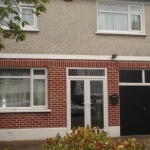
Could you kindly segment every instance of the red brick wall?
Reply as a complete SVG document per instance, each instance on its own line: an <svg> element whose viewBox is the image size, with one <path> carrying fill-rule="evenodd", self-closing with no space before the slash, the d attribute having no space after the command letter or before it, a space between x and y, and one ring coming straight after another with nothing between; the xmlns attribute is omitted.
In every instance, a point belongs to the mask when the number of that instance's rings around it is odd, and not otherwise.
<svg viewBox="0 0 150 150"><path fill-rule="evenodd" d="M39 60L33 59L35 60L11 59L0 59L0 67L44 67L48 69L48 108L52 110L51 114L47 112L41 113L11 113L3 114L5 113L0 113L0 127L1 129L8 128L28 128L61 127L66 127L67 125L67 120L66 113L67 115L66 100L65 102L66 96L66 67L86 67L103 68L107 68L108 90L108 113L109 126L119 126L120 122L119 117L120 119L119 112L119 104L115 106L111 106L110 103L109 96L112 94L119 94L118 70L120 68L145 69L149 69L150 67L150 63L148 62L131 62L103 61L92 61L84 60L86 61L80 60Z"/></svg>

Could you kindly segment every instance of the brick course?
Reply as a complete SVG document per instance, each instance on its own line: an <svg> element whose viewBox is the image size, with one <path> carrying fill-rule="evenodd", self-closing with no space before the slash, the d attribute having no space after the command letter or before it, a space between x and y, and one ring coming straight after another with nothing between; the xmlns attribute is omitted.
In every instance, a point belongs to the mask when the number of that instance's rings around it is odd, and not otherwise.
<svg viewBox="0 0 150 150"><path fill-rule="evenodd" d="M108 117L109 123L108 121L109 126L119 126L120 124L120 116L119 103L115 106L111 106L109 96L114 93L119 95L119 80L118 69L149 69L150 67L150 62L142 62L110 61L102 61L80 60L50 60L22 59L0 59L0 67L14 67L18 68L25 67L43 67L47 68L48 72L48 108L52 110L51 114L47 112L17 113L0 113L0 128L3 129L29 128L35 128L58 127L66 127L67 125L67 109L66 102L65 100L67 96L66 95L67 91L66 90L66 67L76 67L103 68L107 68L107 75L108 97Z"/></svg>

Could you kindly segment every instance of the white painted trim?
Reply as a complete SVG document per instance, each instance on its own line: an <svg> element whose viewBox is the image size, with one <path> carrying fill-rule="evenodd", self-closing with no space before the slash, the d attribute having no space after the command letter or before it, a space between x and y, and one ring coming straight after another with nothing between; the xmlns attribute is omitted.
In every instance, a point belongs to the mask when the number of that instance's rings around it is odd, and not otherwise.
<svg viewBox="0 0 150 150"><path fill-rule="evenodd" d="M107 82L108 84L107 75L107 69L105 69L105 77L106 77L104 81L104 94L103 92L105 100L104 103L104 107L103 105L104 109L104 111L103 109L104 113L104 131L105 129L108 133L109 128L108 130L108 91Z"/></svg>
<svg viewBox="0 0 150 150"><path fill-rule="evenodd" d="M147 69L126 69L129 70L138 70L142 72L142 78L141 76L142 82L140 83L136 82L138 83L134 82L136 83L123 82L119 82L119 86L150 86L150 83L146 82L145 81L145 70L149 70ZM119 69L122 70L127 70L125 69Z"/></svg>
<svg viewBox="0 0 150 150"><path fill-rule="evenodd" d="M1 107L0 112L1 113L16 113L21 112L19 113L24 112L28 112L26 113L31 112L51 112L51 109L44 109L46 110L42 109L2 109Z"/></svg>
<svg viewBox="0 0 150 150"><path fill-rule="evenodd" d="M107 31L106 32L104 31L95 31L95 34L106 34L119 35L123 35L136 36L148 36L148 34L139 33L137 32L138 33L134 32L132 34L132 31L124 33L125 32L113 32L109 31L111 32ZM145 31L145 27L144 30L142 31ZM144 26L143 24L142 26Z"/></svg>
<svg viewBox="0 0 150 150"><path fill-rule="evenodd" d="M67 80L66 79L67 88L66 92L67 96L67 131L70 132L71 130L71 109L70 105L71 107L70 99L71 95L70 94L70 81L77 81L75 80L80 81L78 80L84 81L84 85L85 89L84 92L85 100L87 100L85 103L84 101L85 105L85 112L86 112L88 113L86 113L85 114L85 127L86 125L86 124L90 124L90 114L89 112L91 111L88 112L87 111L90 101L88 98L90 97L89 93L91 92L86 88L90 87L90 81L94 81L95 79L95 81L100 80L98 81L103 81L103 91L104 91L103 95L104 99L103 97L104 102L103 105L104 117L103 115L104 119L104 129L107 133L108 131L108 96L107 92L108 94L107 87L107 69L105 68L99 68L99 70L105 70L105 76L69 76L68 74L68 70L71 69L76 69L74 68L68 67L70 68L66 68L66 72ZM78 69L88 69L86 68L75 68ZM92 70L96 68L89 68L87 68ZM89 115L86 115L87 114Z"/></svg>
<svg viewBox="0 0 150 150"><path fill-rule="evenodd" d="M25 28L20 28L24 31L36 32L40 32L40 30L35 28L27 28L23 27ZM9 32L10 29L9 28L5 28L3 29L7 31L8 30Z"/></svg>
<svg viewBox="0 0 150 150"><path fill-rule="evenodd" d="M65 136L67 131L67 128L65 127L61 127L59 128L42 128L26 129L1 129L0 132L0 141L4 141L19 140L45 140L47 138L51 137L55 137L58 132L61 136Z"/></svg>
<svg viewBox="0 0 150 150"><path fill-rule="evenodd" d="M119 83L119 86L150 86L150 83Z"/></svg>
<svg viewBox="0 0 150 150"><path fill-rule="evenodd" d="M109 126L108 129L108 136L115 137L119 137L120 135L120 126Z"/></svg>
<svg viewBox="0 0 150 150"><path fill-rule="evenodd" d="M23 54L15 53L17 54L11 53L1 53L0 55L0 59L41 59L43 60L48 59L69 60L100 60L117 61L150 61L150 56L117 56L117 58L113 59L112 60L112 55L64 55L48 54Z"/></svg>
<svg viewBox="0 0 150 150"><path fill-rule="evenodd" d="M110 1L104 0L106 1L101 0L97 0L96 4L97 9L97 32L96 30L95 34L109 34L120 35L124 35L141 36L148 36L148 34L145 34L145 20L144 20L145 18L144 13L145 15L144 8L144 3L138 4L137 2L135 3L130 3L128 0L128 3L122 3L125 1L118 1L108 0ZM108 30L104 30L98 29L99 16L98 14L100 13L104 13L102 12L111 13L116 13L120 14L121 13L128 14L128 30L126 31ZM116 11L112 11L98 10L98 5L99 3L108 4L124 4L128 5L128 11L126 12ZM136 30L131 30L131 18L130 20L131 15L140 15L140 19L141 29L140 31ZM143 10L142 11L138 12L132 12L130 11L130 7L131 5L136 6L136 5L141 6L139 7Z"/></svg>
<svg viewBox="0 0 150 150"><path fill-rule="evenodd" d="M27 77L30 81L30 106L28 107L0 107L0 113L9 113L26 112L51 112L50 108L49 110L48 107L48 94L47 90L48 86L47 81L48 80L47 77L48 76L47 72L47 68L25 68L30 70L30 72L29 76L4 76L6 75L0 76L0 80L2 78L11 78L15 79L20 78L26 79ZM35 79L41 79L45 80L45 105L34 106L33 103L34 100L33 95L33 90L34 92L33 86L34 88L33 80L37 80ZM43 75L34 75L34 70L44 70L45 72L45 74Z"/></svg>
<svg viewBox="0 0 150 150"><path fill-rule="evenodd" d="M150 1L146 0L137 0L139 1L135 0L96 0L99 2L114 2L125 3L138 4L150 4Z"/></svg>

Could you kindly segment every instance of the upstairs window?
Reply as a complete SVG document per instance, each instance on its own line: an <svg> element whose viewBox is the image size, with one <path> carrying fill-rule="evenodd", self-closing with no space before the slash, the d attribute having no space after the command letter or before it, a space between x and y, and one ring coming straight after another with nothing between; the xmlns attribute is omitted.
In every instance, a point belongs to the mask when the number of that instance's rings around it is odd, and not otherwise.
<svg viewBox="0 0 150 150"><path fill-rule="evenodd" d="M143 31L143 6L141 5L137 5L119 4L114 4L102 3L98 2L97 9L97 21L98 19L97 28L98 32L102 32L117 33L142 33Z"/></svg>
<svg viewBox="0 0 150 150"><path fill-rule="evenodd" d="M37 18L35 14L32 12L36 10L34 9L32 4L22 3L18 3L14 0L13 2L12 0L12 7L15 11L19 13L19 17L20 17L22 21L25 21L29 23L29 25L25 25L25 26L21 28L24 30L32 30L37 29ZM21 26L21 24L13 18L17 15L13 14L9 14L8 18L4 18L3 20L0 20L0 25L5 29L10 29L7 26L7 22L11 20L15 23ZM4 0L0 0L0 7L7 7L4 4Z"/></svg>

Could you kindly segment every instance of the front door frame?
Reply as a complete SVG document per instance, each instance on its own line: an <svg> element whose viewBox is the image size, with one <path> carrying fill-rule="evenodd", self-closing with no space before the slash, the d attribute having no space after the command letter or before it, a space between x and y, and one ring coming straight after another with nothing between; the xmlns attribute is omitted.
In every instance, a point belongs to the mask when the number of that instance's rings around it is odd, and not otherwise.
<svg viewBox="0 0 150 150"><path fill-rule="evenodd" d="M66 72L67 78L66 83L67 81L67 92L66 90L67 98L67 131L70 132L71 130L71 111L70 96L70 81L73 80L83 80L88 83L84 83L85 86L85 84L87 85L90 80L103 80L103 94L104 98L103 99L104 103L103 103L104 121L104 130L108 132L108 99L107 92L108 94L107 89L107 69L105 68L80 68L68 67L70 68L66 68ZM92 69L90 70L94 69L98 69L101 70L101 69L105 70L105 76L69 76L68 74L68 70L70 69ZM85 96L87 96L86 94Z"/></svg>

